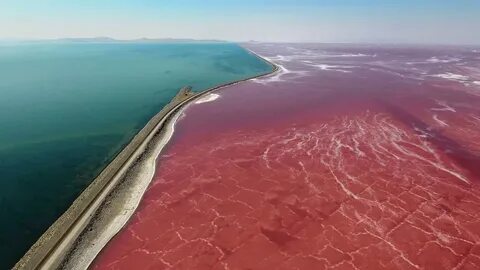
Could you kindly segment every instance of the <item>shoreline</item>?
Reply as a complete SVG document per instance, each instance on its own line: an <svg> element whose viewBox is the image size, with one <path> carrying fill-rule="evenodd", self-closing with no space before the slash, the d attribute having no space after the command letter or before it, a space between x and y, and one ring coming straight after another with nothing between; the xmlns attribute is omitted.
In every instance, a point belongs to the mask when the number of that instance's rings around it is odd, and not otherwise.
<svg viewBox="0 0 480 270"><path fill-rule="evenodd" d="M162 150L168 143L174 131L175 123L189 104L223 88L247 81L276 74L281 70L277 65L246 48L241 47L272 67L271 71L240 80L219 85L197 93L190 92L190 88L182 88L176 96L140 130L124 148L105 168L79 196L59 219L53 223L50 227L15 265L13 269L46 269L72 267L76 269L86 269L107 243L123 228L137 208L154 175L156 167L156 161ZM136 196L130 196L131 203L127 203L128 189L136 189ZM150 162L151 168L138 168L145 165L145 161ZM95 245L99 238L99 232L103 245ZM117 212L116 216L111 214L112 206ZM123 197L119 197L115 199L116 195L123 192ZM145 178L145 173L149 173L150 177ZM136 170L142 171L139 176ZM99 213L107 209L107 213ZM129 183L129 181L138 182L142 183ZM117 190L123 185L123 189Z"/></svg>

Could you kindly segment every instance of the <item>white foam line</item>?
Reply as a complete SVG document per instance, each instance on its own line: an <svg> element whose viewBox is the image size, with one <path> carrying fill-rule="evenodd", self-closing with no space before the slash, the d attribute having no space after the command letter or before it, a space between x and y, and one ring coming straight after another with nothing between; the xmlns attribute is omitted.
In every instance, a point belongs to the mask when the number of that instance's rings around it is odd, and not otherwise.
<svg viewBox="0 0 480 270"><path fill-rule="evenodd" d="M349 70L345 70L343 69L348 69L355 68L352 66L341 66L337 65L319 64L313 64L309 66L312 66L318 68L321 70L326 71L333 71L346 73L350 73L353 71Z"/></svg>
<svg viewBox="0 0 480 270"><path fill-rule="evenodd" d="M376 72L380 72L403 78L414 79L414 80L418 78L415 77L407 76L406 75L395 71L389 70L385 68L379 68L373 67L375 68L367 68L370 70Z"/></svg>
<svg viewBox="0 0 480 270"><path fill-rule="evenodd" d="M442 165L422 157L412 152L408 151L407 151L401 147L396 143L393 143L393 146L398 150L404 154L418 159L423 161L444 172L445 172L455 177L465 183L470 184L470 182L467 178L460 174L454 171L450 170L446 168Z"/></svg>
<svg viewBox="0 0 480 270"><path fill-rule="evenodd" d="M446 102L442 101L437 101L437 104L443 107L439 108L431 108L432 111L447 111L456 112L456 110L452 107L448 105L447 104Z"/></svg>
<svg viewBox="0 0 480 270"><path fill-rule="evenodd" d="M359 54L331 54L321 55L324 57L376 57L376 55L370 55L358 53Z"/></svg>
<svg viewBox="0 0 480 270"><path fill-rule="evenodd" d="M283 81L283 79L281 78L283 75L291 73L291 71L284 67L284 66L277 63L275 63L278 67L279 70L278 71L275 75L265 78L261 78L255 79L252 81L262 84L267 84L267 83ZM270 61L272 60L268 58L267 58L266 59Z"/></svg>
<svg viewBox="0 0 480 270"><path fill-rule="evenodd" d="M212 94L204 95L206 96L199 98L196 102L195 100L194 104L198 104L211 102L218 99L220 96L219 94L211 93Z"/></svg>
<svg viewBox="0 0 480 270"><path fill-rule="evenodd" d="M458 81L465 81L469 80L469 77L464 75L452 73L451 72L447 72L447 73L432 75L434 77L442 78L444 79Z"/></svg>
<svg viewBox="0 0 480 270"><path fill-rule="evenodd" d="M288 56L278 55L276 56L269 59L271 59L277 61L285 62L289 62L293 60L294 57L295 59L295 55Z"/></svg>
<svg viewBox="0 0 480 270"><path fill-rule="evenodd" d="M433 118L440 126L444 127L449 126L445 121L439 119L437 114L435 114L434 113Z"/></svg>
<svg viewBox="0 0 480 270"><path fill-rule="evenodd" d="M457 62L461 60L462 59L452 57L448 58L444 58L442 59L434 56L428 59L427 58L427 62L432 63L444 63Z"/></svg>
<svg viewBox="0 0 480 270"><path fill-rule="evenodd" d="M480 118L474 115L471 115L471 117L475 120L479 121L480 123Z"/></svg>
<svg viewBox="0 0 480 270"><path fill-rule="evenodd" d="M287 69L284 65L279 64L271 58L263 56L260 57L262 57L269 61L273 63L278 67L278 71L273 75L260 78L253 79L252 81L257 83L264 84L264 85L269 83L285 81L285 79L281 78L285 75L290 74L296 74L302 76L309 72L306 71L292 70Z"/></svg>
<svg viewBox="0 0 480 270"><path fill-rule="evenodd" d="M347 188L345 186L338 178L335 174L330 166L328 164L328 167L331 173L334 178L334 179L344 192L348 195L356 199L358 199L360 198Z"/></svg>

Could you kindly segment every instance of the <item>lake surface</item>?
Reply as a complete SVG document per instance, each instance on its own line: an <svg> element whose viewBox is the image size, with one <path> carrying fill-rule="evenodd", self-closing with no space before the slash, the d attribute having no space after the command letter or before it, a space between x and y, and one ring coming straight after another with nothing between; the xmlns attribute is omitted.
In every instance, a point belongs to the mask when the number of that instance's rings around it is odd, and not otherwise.
<svg viewBox="0 0 480 270"><path fill-rule="evenodd" d="M252 43L244 46L276 63L280 71L274 75L227 87L217 92L219 99L209 103L192 103L183 111L167 148L158 158L156 173L139 206L125 227L106 246L91 266L91 270L170 269L430 269L480 269L480 49L474 47L361 45L349 44L277 44Z"/></svg>
<svg viewBox="0 0 480 270"><path fill-rule="evenodd" d="M49 226L68 208L71 203L101 170L143 126L157 112L184 86L189 85L196 91L269 71L271 67L236 44L225 43L32 43L0 44L0 239L0 269L11 267Z"/></svg>

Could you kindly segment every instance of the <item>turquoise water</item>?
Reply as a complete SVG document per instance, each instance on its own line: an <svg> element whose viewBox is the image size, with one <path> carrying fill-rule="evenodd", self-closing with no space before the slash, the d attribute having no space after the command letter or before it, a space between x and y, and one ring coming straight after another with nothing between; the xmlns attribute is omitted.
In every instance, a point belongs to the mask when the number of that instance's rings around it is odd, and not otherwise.
<svg viewBox="0 0 480 270"><path fill-rule="evenodd" d="M16 44L0 44L0 225L0 270L12 266L36 240L68 207L76 197L143 125L171 99L182 86L191 85L194 90L201 90L223 83L248 77L269 71L271 67L237 45L228 43L186 43L180 44L116 43L20 43Z"/></svg>

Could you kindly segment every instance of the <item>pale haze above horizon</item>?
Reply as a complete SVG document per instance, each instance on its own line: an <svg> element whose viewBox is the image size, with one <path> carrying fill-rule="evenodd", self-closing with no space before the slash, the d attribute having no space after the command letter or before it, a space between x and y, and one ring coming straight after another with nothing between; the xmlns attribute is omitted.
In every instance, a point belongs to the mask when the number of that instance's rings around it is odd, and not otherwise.
<svg viewBox="0 0 480 270"><path fill-rule="evenodd" d="M464 44L480 44L480 1L474 0L415 0L394 1L390 0L244 0L177 0L173 1L161 0L35 0L0 0L0 39L45 39L87 37L109 37L118 39L165 38L216 39L234 41L247 41L252 40L272 42L339 42L406 43Z"/></svg>

